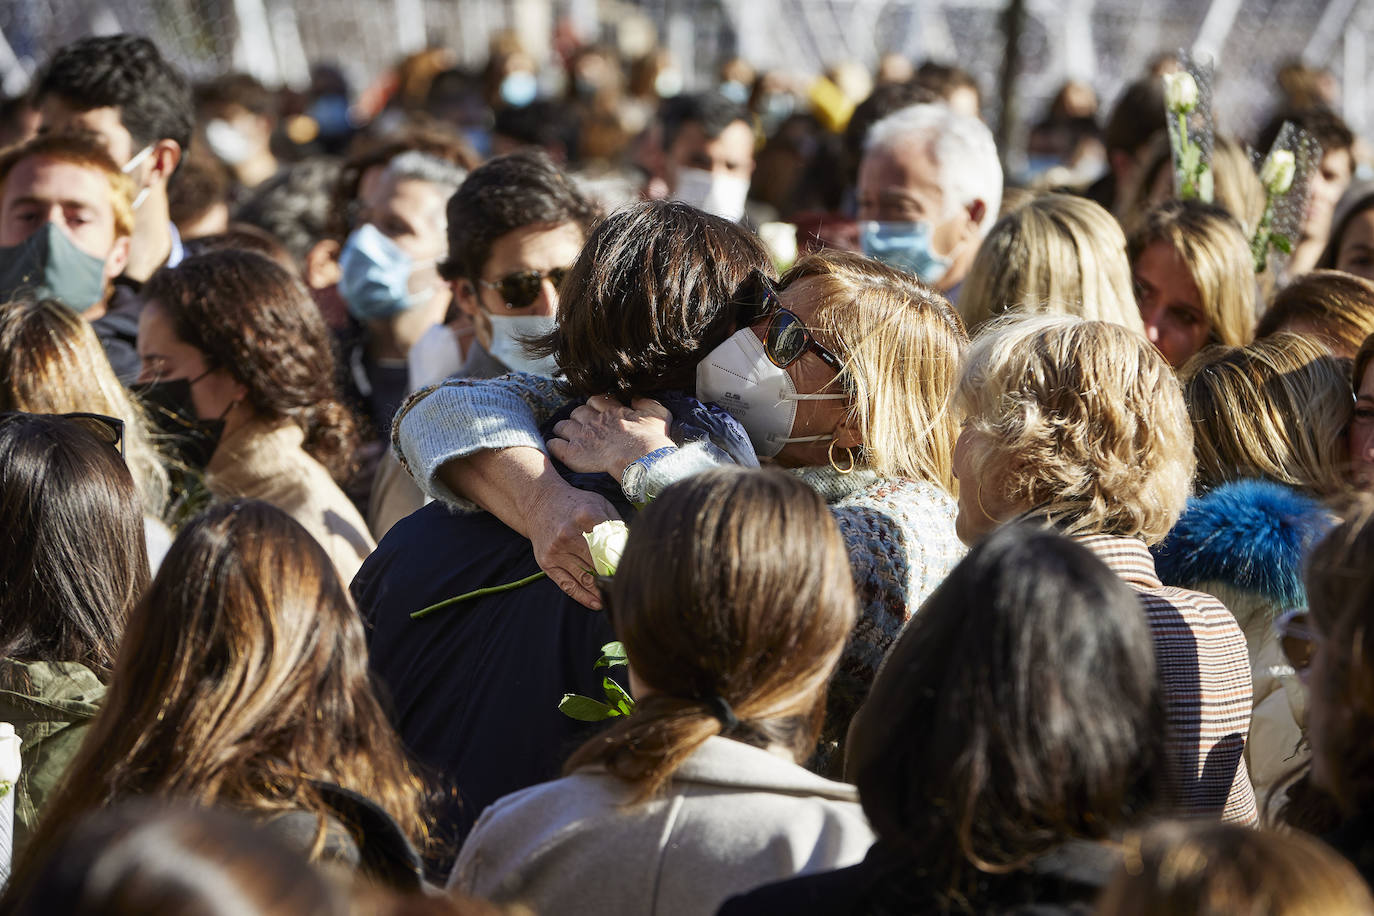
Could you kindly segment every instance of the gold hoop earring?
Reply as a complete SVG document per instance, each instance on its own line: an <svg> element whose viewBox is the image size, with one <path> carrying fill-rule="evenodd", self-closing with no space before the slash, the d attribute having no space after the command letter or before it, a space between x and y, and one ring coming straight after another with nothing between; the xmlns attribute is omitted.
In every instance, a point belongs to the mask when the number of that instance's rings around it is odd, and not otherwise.
<svg viewBox="0 0 1374 916"><path fill-rule="evenodd" d="M836 462L834 458L834 451L836 443L832 438L828 451L828 459L831 467L837 472L843 475L848 475L854 471L856 463L854 454L852 449L846 447L846 452L849 459L848 467L841 468Z"/></svg>

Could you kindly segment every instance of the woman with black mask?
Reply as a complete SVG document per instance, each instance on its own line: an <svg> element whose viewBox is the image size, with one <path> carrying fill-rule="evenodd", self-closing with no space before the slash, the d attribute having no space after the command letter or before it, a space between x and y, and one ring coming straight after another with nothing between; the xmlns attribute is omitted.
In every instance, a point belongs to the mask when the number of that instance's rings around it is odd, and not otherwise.
<svg viewBox="0 0 1374 916"><path fill-rule="evenodd" d="M280 266L258 254L232 249L196 256L155 274L144 289L146 303L139 324L140 392L153 408L153 418L178 440L181 459L191 468L204 469L209 490L218 499L251 498L270 502L294 518L324 546L344 582L348 582L375 545L360 514L338 486L351 470L356 441L355 421L338 396L328 328L303 285Z"/></svg>

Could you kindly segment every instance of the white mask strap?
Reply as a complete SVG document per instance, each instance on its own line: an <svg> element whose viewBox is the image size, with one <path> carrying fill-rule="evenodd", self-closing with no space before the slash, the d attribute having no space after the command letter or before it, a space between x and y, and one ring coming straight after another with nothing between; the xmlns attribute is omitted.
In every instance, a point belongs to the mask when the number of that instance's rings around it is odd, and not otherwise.
<svg viewBox="0 0 1374 916"><path fill-rule="evenodd" d="M139 166L153 151L155 145L149 144L131 158L121 169L122 173L129 174ZM146 199L151 189L146 183L139 191L131 205L133 210L138 210Z"/></svg>
<svg viewBox="0 0 1374 916"><path fill-rule="evenodd" d="M845 394L838 393L830 394L797 394L788 393L783 396L788 400L831 400L842 399L846 400L850 397Z"/></svg>

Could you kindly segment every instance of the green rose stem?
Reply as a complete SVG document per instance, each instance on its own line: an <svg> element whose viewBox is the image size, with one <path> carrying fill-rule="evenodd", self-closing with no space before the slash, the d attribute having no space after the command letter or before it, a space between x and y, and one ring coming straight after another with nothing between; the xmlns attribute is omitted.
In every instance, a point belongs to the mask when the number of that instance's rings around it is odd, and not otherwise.
<svg viewBox="0 0 1374 916"><path fill-rule="evenodd" d="M546 573L542 571L516 581L500 585L482 588L450 598L414 612L409 616L414 620L422 619L435 611L470 600L514 590L546 577Z"/></svg>

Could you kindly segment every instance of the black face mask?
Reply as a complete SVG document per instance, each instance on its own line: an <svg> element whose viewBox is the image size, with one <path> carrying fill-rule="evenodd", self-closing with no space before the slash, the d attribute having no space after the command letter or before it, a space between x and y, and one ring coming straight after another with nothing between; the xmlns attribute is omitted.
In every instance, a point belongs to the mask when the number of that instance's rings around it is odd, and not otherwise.
<svg viewBox="0 0 1374 916"><path fill-rule="evenodd" d="M182 378L134 385L131 390L143 403L151 420L164 437L164 450L188 468L202 472L208 465L222 437L225 425L224 417L212 420L199 419L192 399L191 384L200 378L192 380Z"/></svg>

